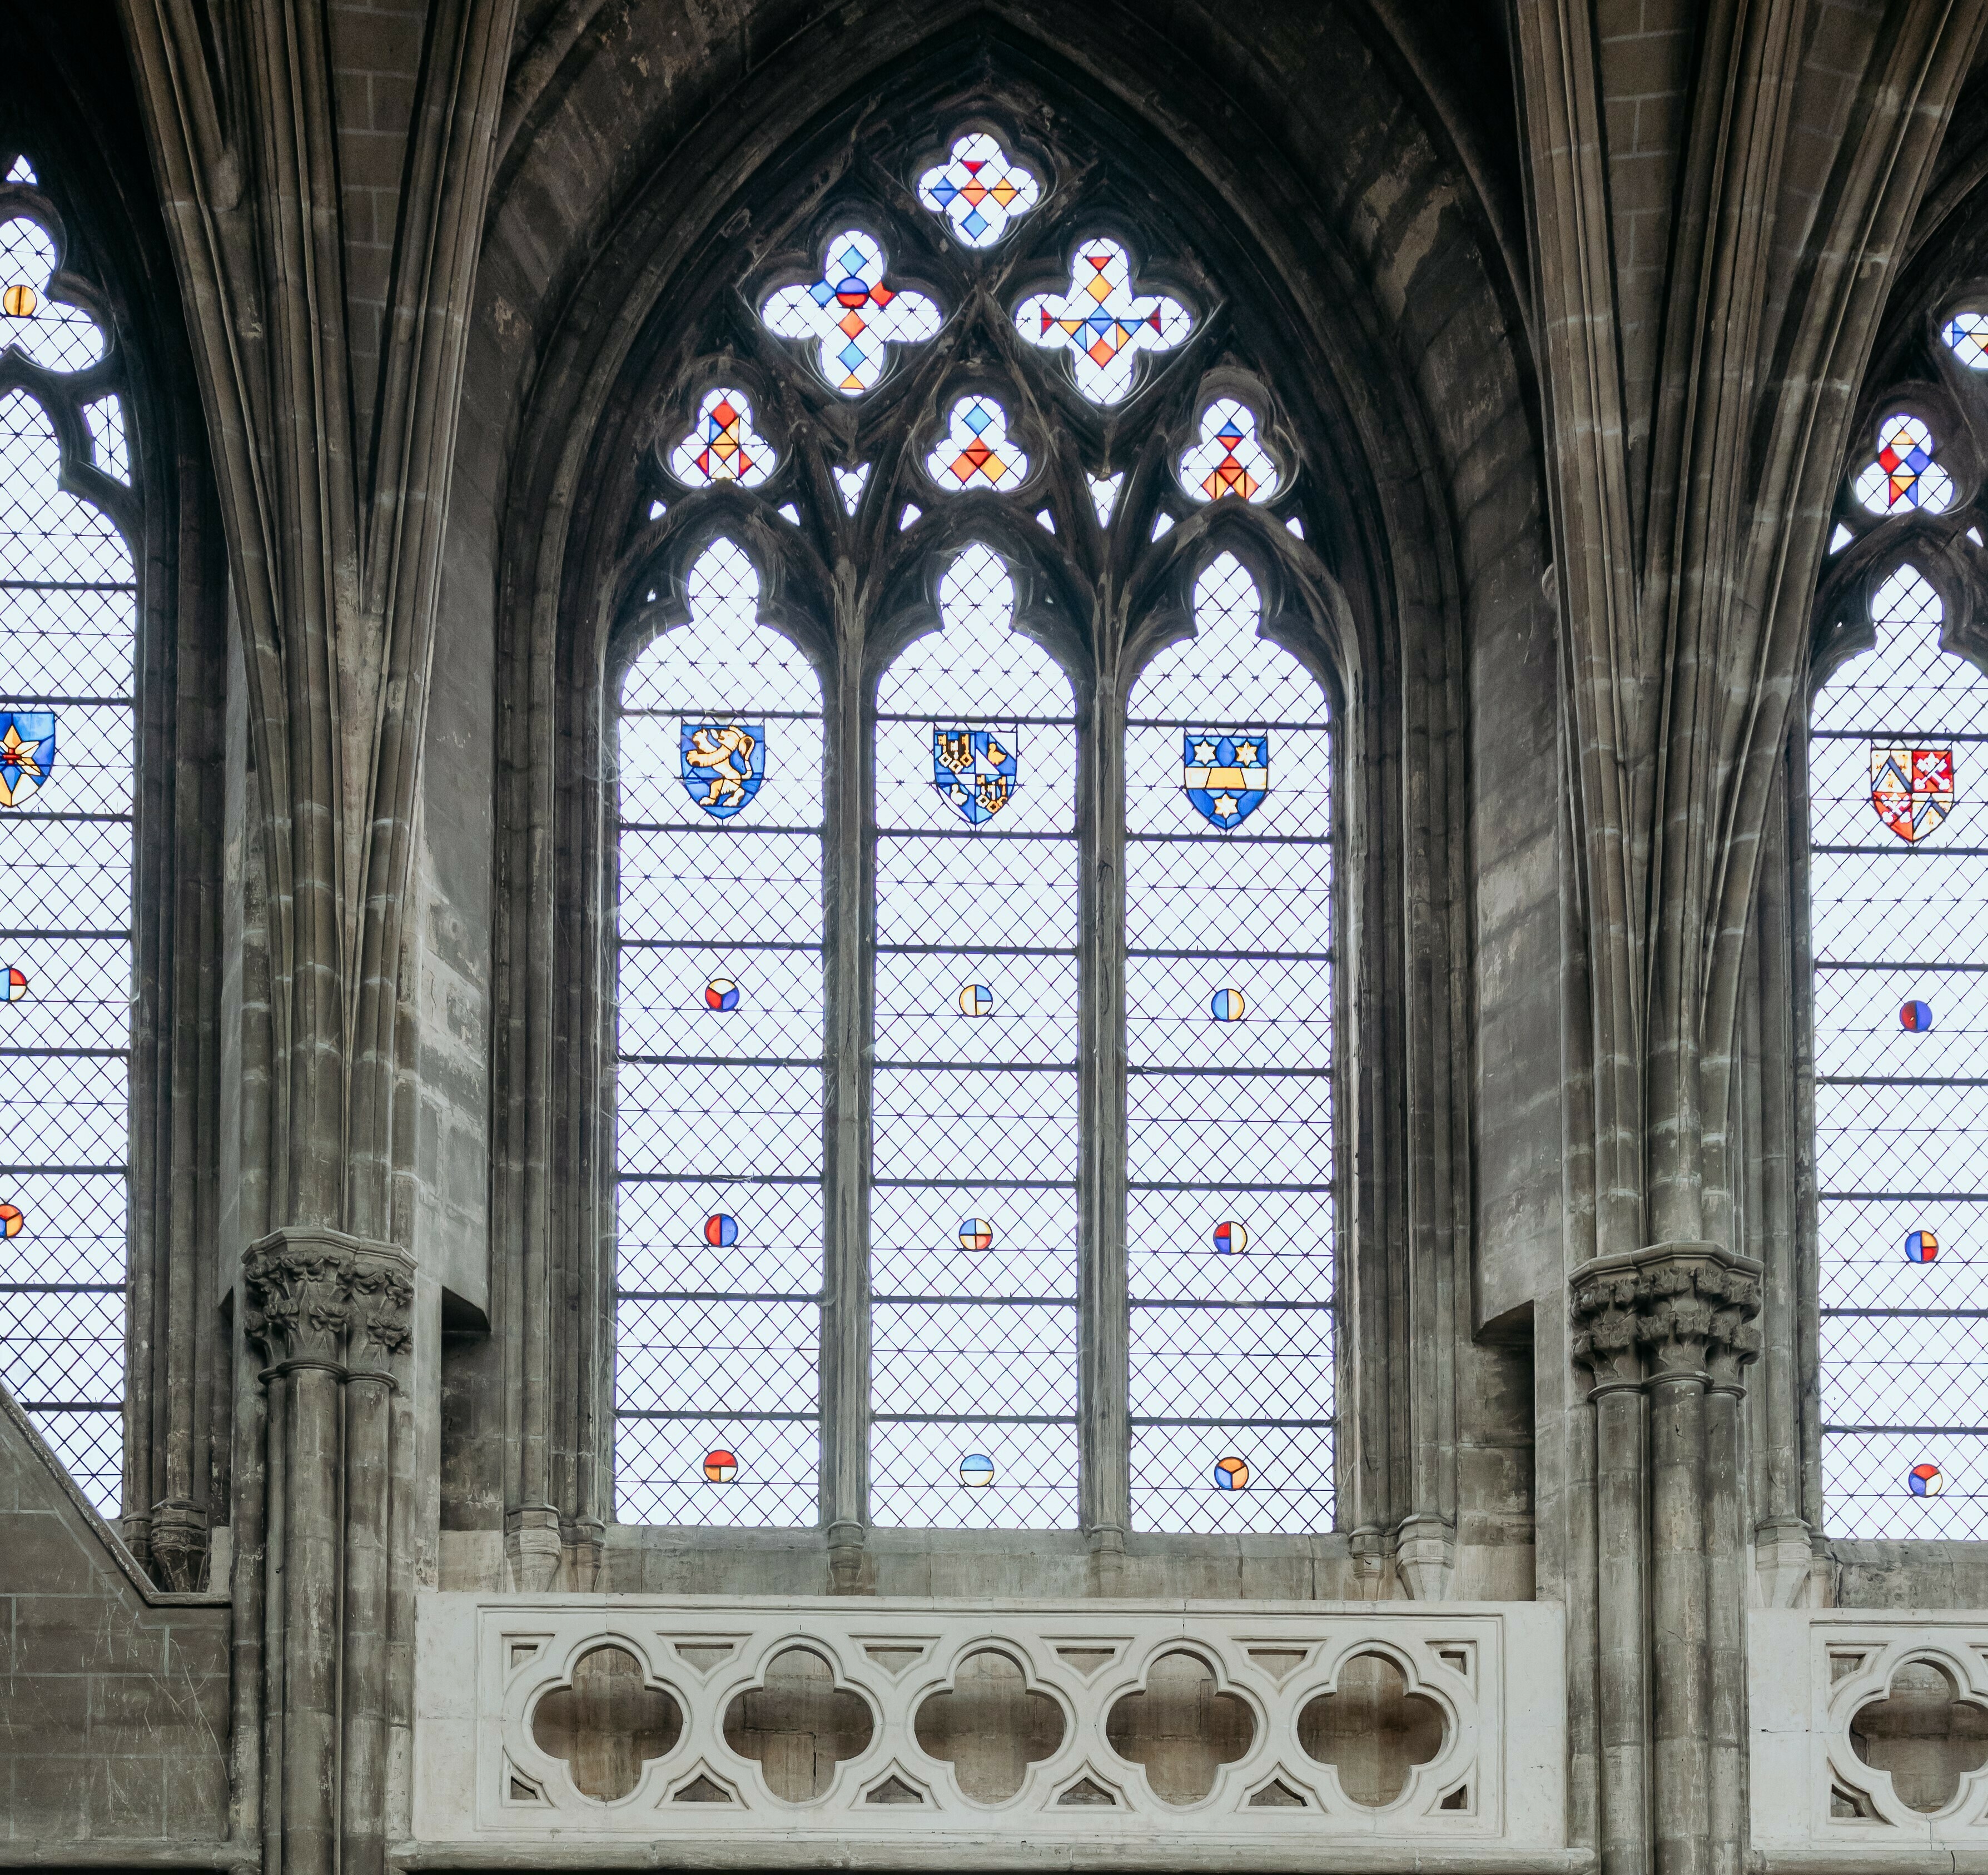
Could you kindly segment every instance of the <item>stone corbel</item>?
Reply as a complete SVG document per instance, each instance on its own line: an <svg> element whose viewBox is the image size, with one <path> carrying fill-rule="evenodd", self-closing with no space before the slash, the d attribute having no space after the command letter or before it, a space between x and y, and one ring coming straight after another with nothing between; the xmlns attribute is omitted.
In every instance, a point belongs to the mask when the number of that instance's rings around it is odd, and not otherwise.
<svg viewBox="0 0 1988 1875"><path fill-rule="evenodd" d="M179 1497L166 1498L154 1506L150 1521L150 1558L158 1579L171 1592L196 1592L205 1586L211 1546L207 1509L189 1498Z"/></svg>
<svg viewBox="0 0 1988 1875"><path fill-rule="evenodd" d="M1396 1538L1396 1562L1398 1575L1412 1598L1419 1603L1448 1600L1455 1564L1456 1532L1452 1522L1430 1514L1410 1516L1400 1525Z"/></svg>
<svg viewBox="0 0 1988 1875"><path fill-rule="evenodd" d="M1591 1396L1669 1380L1696 1380L1717 1390L1741 1391L1740 1370L1760 1353L1760 1336L1753 1322L1760 1307L1761 1264L1711 1242L1678 1242L1594 1260L1576 1271L1571 1279L1574 1359L1591 1374Z"/></svg>

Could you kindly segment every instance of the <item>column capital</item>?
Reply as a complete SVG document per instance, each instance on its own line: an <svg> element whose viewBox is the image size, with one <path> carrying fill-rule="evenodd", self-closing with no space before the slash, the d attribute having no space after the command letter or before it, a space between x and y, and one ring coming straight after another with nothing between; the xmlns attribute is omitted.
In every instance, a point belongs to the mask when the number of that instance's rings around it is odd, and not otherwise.
<svg viewBox="0 0 1988 1875"><path fill-rule="evenodd" d="M1592 1261L1576 1269L1570 1280L1571 1311L1574 1322L1574 1360L1589 1370L1594 1391L1685 1378L1737 1391L1741 1367L1758 1356L1760 1337L1753 1323L1760 1306L1761 1264L1709 1242L1672 1242Z"/></svg>
<svg viewBox="0 0 1988 1875"><path fill-rule="evenodd" d="M414 1262L397 1245L362 1238L323 1227L292 1225L279 1228L252 1243L243 1255L244 1331L275 1368L302 1363L346 1371L350 1363L374 1369L411 1346Z"/></svg>

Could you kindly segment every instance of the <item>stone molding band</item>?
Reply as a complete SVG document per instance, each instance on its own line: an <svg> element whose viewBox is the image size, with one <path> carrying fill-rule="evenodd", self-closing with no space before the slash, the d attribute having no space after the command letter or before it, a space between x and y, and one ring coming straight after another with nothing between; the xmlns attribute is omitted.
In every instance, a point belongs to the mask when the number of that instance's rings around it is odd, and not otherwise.
<svg viewBox="0 0 1988 1875"><path fill-rule="evenodd" d="M369 1356L384 1363L411 1346L414 1262L400 1248L323 1228L290 1226L274 1231L252 1245L244 1255L245 1333L270 1363L260 1377L265 1383L281 1374L313 1369L329 1370L342 1379L393 1380L378 1367L353 1365L354 1356Z"/></svg>
<svg viewBox="0 0 1988 1875"><path fill-rule="evenodd" d="M1761 1336L1754 1321L1761 1305L1762 1264L1711 1242L1675 1242L1594 1260L1575 1271L1570 1280L1574 1360L1591 1376L1591 1397L1675 1382L1695 1382L1719 1392L1741 1393L1740 1371L1760 1355Z"/></svg>

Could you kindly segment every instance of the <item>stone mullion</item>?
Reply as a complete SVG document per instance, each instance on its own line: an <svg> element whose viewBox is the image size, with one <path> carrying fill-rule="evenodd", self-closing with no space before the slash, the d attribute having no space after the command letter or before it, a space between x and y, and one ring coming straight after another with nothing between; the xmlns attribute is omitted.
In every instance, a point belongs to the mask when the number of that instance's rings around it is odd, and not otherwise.
<svg viewBox="0 0 1988 1875"><path fill-rule="evenodd" d="M852 1593L860 1586L867 1521L871 1332L869 1245L875 826L872 785L874 731L859 622L840 633L826 701L823 851L824 1090L824 1257L821 1343L821 1513L827 1532L832 1590Z"/></svg>
<svg viewBox="0 0 1988 1875"><path fill-rule="evenodd" d="M1124 747L1125 699L1117 681L1100 679L1079 718L1077 760L1080 943L1080 1167L1078 1255L1080 1515L1101 1588L1110 1593L1122 1559L1129 1521L1129 1310L1128 1292Z"/></svg>

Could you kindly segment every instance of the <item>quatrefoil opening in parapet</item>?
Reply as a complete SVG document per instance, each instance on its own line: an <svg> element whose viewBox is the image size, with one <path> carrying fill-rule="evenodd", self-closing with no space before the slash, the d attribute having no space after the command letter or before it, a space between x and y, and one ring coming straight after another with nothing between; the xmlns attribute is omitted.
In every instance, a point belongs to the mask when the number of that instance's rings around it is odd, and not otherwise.
<svg viewBox="0 0 1988 1875"><path fill-rule="evenodd" d="M682 1737L683 1715L674 1698L648 1679L641 1661L624 1646L610 1643L593 1647L575 1662L567 1681L539 1695L531 1712L529 1731L539 1750L564 1763L576 1789L583 1796L603 1802L617 1802L636 1790L647 1762L667 1756Z"/></svg>
<svg viewBox="0 0 1988 1875"><path fill-rule="evenodd" d="M1004 1803L1020 1791L1032 1765L1052 1758L1061 1748L1067 1733L1066 1718L1057 1701L1030 1686L1023 1669L1010 1656L995 1648L982 1648L961 1660L948 1688L930 1694L918 1705L914 1731L918 1748L929 1757L949 1764L959 1789L970 1801L986 1804Z"/></svg>
<svg viewBox="0 0 1988 1875"><path fill-rule="evenodd" d="M1121 1695L1109 1709L1106 1728L1107 1741L1118 1756L1144 1767L1149 1789L1163 1802L1176 1806L1198 1802L1208 1796L1222 1766L1246 1757L1257 1735L1256 1718L1243 1698L1220 1688L1215 1673L1202 1657L1183 1650L1164 1654L1150 1664L1142 1689Z"/></svg>
<svg viewBox="0 0 1988 1875"><path fill-rule="evenodd" d="M829 1660L812 1648L788 1645L769 1660L758 1684L732 1697L722 1722L725 1743L734 1753L756 1762L768 1790L776 1798L792 1804L815 1801L827 1794L841 1763L859 1758L869 1750L876 1735L876 1721L867 1699L842 1684Z"/></svg>
<svg viewBox="0 0 1988 1875"><path fill-rule="evenodd" d="M1368 1651L1355 1654L1340 1664L1332 1690L1310 1699L1297 1715L1299 1745L1311 1758L1334 1768L1344 1796L1362 1807L1382 1808L1401 1797L1416 1769L1441 1757L1448 1741L1449 1725L1443 1706L1425 1693L1412 1690L1401 1666L1384 1654Z"/></svg>
<svg viewBox="0 0 1988 1875"><path fill-rule="evenodd" d="M1875 1769L1890 1773L1894 1793L1905 1806L1925 1814L1942 1810L1952 1802L1965 1778L1988 1762L1988 1711L1979 1701L1963 1695L1950 1670L1934 1660L1909 1660L1894 1671L1884 1696L1861 1705L1849 1720L1850 1742L1858 1759Z"/></svg>

